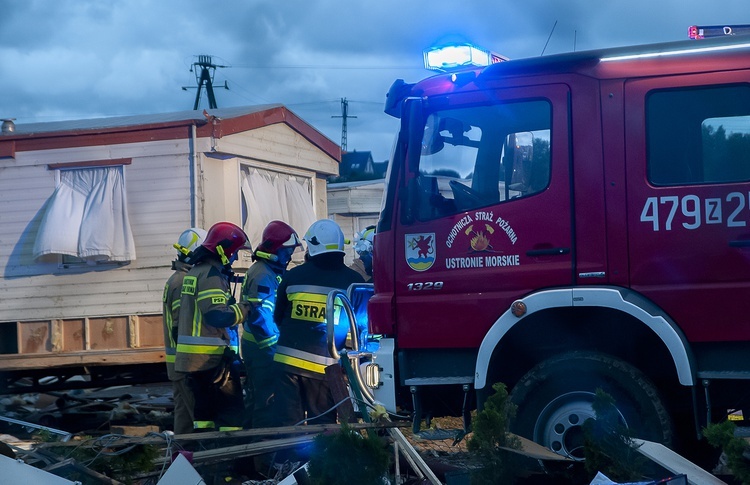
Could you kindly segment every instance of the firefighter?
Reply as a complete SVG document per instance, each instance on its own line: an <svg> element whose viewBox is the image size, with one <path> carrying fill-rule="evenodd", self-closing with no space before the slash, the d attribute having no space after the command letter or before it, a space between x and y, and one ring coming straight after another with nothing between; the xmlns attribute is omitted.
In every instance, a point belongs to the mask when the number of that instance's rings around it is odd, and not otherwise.
<svg viewBox="0 0 750 485"><path fill-rule="evenodd" d="M350 267L359 273L363 278L366 283L372 281L373 246L373 242L376 226L370 224L365 230L360 233L355 235L355 240L354 249L358 257L355 259Z"/></svg>
<svg viewBox="0 0 750 485"><path fill-rule="evenodd" d="M163 315L166 362L168 378L172 383L174 408L173 412L174 424L173 429L176 434L183 434L193 432L193 412L194 398L185 381L186 374L175 371L175 359L178 331L181 291L184 277L191 267L186 261L187 257L200 246L206 235L206 231L200 228L191 228L182 232L174 246L177 250L177 258L172 263L172 268L174 272L166 282L163 295Z"/></svg>
<svg viewBox="0 0 750 485"><path fill-rule="evenodd" d="M238 370L234 364L236 356L230 346L231 334L247 315L251 308L248 302L236 303L230 291L230 280L235 277L231 271L231 265L240 249L248 249L247 236L241 228L229 222L218 222L210 228L203 242L186 261L194 265L184 277L181 295L175 370L187 373L187 383L195 398L193 426L195 430L226 430L241 429L243 408L241 384Z"/></svg>
<svg viewBox="0 0 750 485"><path fill-rule="evenodd" d="M304 236L307 247L307 259L305 263L288 271L284 276L278 289L277 302L274 312L274 320L278 325L280 333L274 361L278 370L275 386L275 408L277 415L277 424L281 426L293 425L303 421L306 412L308 419L316 417L315 424L336 423L336 411L329 412L335 405L329 384L326 380L326 367L339 364L329 355L327 347L326 300L328 293L334 289L347 289L351 283L363 283L362 277L344 264L344 236L338 224L327 218L312 224Z"/></svg>
<svg viewBox="0 0 750 485"><path fill-rule="evenodd" d="M250 312L244 322L241 344L243 361L246 369L245 392L245 428L273 426L270 404L273 396L274 379L271 370L279 332L273 317L277 289L295 250L302 244L295 230L284 222L276 220L271 222L264 228L261 239L252 256L254 262L245 275L241 293L241 300L251 303L255 310Z"/></svg>

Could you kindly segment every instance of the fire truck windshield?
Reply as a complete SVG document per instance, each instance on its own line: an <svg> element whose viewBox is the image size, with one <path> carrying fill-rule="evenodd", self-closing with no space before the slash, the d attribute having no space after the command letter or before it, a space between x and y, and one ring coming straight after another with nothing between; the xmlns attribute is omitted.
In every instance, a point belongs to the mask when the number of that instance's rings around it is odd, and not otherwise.
<svg viewBox="0 0 750 485"><path fill-rule="evenodd" d="M419 198L418 218L424 220L494 204L513 198L526 196L541 191L548 185L550 170L550 129L551 111L548 101L535 100L485 106L477 106L433 112L426 117L418 171L419 186L422 193Z"/></svg>

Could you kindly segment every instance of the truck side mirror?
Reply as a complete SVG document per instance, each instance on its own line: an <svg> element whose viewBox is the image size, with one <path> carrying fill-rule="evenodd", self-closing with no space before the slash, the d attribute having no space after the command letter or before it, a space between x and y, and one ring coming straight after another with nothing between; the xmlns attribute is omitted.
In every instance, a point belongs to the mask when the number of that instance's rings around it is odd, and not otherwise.
<svg viewBox="0 0 750 485"><path fill-rule="evenodd" d="M404 100L401 119L401 139L406 141L406 148L404 168L401 179L407 181L399 194L402 202L401 215L401 221L404 225L413 223L419 207L420 189L418 181L419 171L419 162L422 151L422 144L424 132L423 105L421 98L408 98Z"/></svg>
<svg viewBox="0 0 750 485"><path fill-rule="evenodd" d="M401 120L401 131L407 133L406 139L407 140L406 165L409 172L414 173L418 172L419 166L419 162L422 151L422 145L424 133L423 104L421 98L408 98L404 101L404 105Z"/></svg>

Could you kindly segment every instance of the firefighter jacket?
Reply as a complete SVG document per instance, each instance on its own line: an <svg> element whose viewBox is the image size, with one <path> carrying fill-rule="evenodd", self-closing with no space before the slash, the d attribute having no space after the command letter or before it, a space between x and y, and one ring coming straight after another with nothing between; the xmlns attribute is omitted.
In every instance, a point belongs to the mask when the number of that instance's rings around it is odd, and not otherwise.
<svg viewBox="0 0 750 485"><path fill-rule="evenodd" d="M179 260L174 260L172 266L174 272L167 281L164 288L163 297L163 324L167 371L169 380L174 380L178 377L175 373L174 365L176 352L178 329L178 321L180 306L183 278L192 266Z"/></svg>
<svg viewBox="0 0 750 485"><path fill-rule="evenodd" d="M357 272L345 266L342 253L326 253L313 257L303 264L286 272L279 287L274 318L279 327L280 333L274 361L283 365L284 371L312 378L325 379L325 367L338 363L330 355L327 348L326 300L329 292L335 289L345 290L353 283L362 283L363 279Z"/></svg>
<svg viewBox="0 0 750 485"><path fill-rule="evenodd" d="M196 372L214 368L223 363L225 351L230 345L232 327L242 322L247 314L247 306L235 303L231 295L227 276L222 271L222 264L215 257L208 257L195 264L184 277L180 303L177 349L174 368L179 372Z"/></svg>
<svg viewBox="0 0 750 485"><path fill-rule="evenodd" d="M278 340L279 329L273 319L273 313L276 301L276 294L284 269L272 263L262 259L258 259L250 267L245 275L241 291L241 301L250 303L253 309L248 314L243 324L243 330L242 339L261 350L274 348Z"/></svg>

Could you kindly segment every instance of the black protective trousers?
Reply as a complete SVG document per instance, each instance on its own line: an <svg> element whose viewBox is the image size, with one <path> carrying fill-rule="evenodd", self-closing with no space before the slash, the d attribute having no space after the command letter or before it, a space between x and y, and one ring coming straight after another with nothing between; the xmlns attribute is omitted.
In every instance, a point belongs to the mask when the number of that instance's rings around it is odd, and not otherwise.
<svg viewBox="0 0 750 485"><path fill-rule="evenodd" d="M242 424L244 411L241 382L237 365L225 366L212 369L189 373L187 378L187 382L195 397L194 418L195 423L213 422L215 429L230 427L242 428ZM204 427L200 429L208 429Z"/></svg>
<svg viewBox="0 0 750 485"><path fill-rule="evenodd" d="M275 391L275 405L277 422L277 426L292 426L307 418L309 424L335 424L337 420L337 414L335 409L331 409L335 404L328 382L324 379L316 379L282 371L277 376Z"/></svg>

